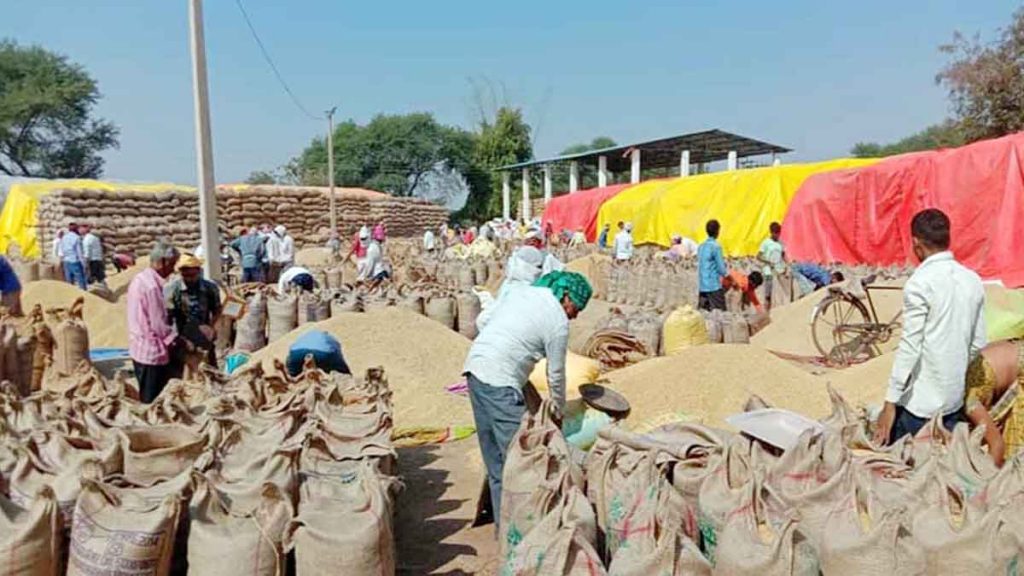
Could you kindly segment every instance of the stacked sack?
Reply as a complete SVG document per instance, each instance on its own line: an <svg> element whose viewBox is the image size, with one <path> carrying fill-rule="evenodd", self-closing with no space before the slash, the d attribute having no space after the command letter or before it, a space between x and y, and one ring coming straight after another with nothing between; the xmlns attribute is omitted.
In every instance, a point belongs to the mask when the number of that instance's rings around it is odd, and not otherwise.
<svg viewBox="0 0 1024 576"><path fill-rule="evenodd" d="M23 397L8 384L0 385L0 475L5 479L0 495L0 555L16 563L13 573L63 573L94 574L129 564L148 574L184 573L282 575L293 552L297 574L387 574L395 572L392 511L396 489L395 452L391 444L391 394L382 370L372 369L362 378L320 372L309 364L301 375L291 379L281 367L265 374L257 364L230 378L208 371L195 381L174 380L153 404L139 404L133 384L122 374L111 381L84 366L61 392L46 390Z"/></svg>
<svg viewBox="0 0 1024 576"><path fill-rule="evenodd" d="M690 261L673 262L654 257L644 258L635 257L627 262L613 262L607 266L607 300L612 303L667 309L686 304L696 305L697 293L697 271L694 263Z"/></svg>
<svg viewBox="0 0 1024 576"><path fill-rule="evenodd" d="M58 231L71 222L89 223L103 240L108 253L147 254L156 239L165 238L189 251L199 243L199 214L197 193L185 190L169 190L161 192L113 192L97 190L62 189L40 198L38 213L40 246L48 247ZM239 228L268 224L286 226L298 245L323 245L329 237L330 217L328 191L323 188L276 186L218 187L217 196L218 219L221 233L225 238L233 236ZM401 237L420 236L425 228L436 228L449 218L445 208L420 199L398 198L370 191L342 189L335 191L339 228L346 235L366 224L384 221L391 236Z"/></svg>
<svg viewBox="0 0 1024 576"><path fill-rule="evenodd" d="M549 574L804 576L862 574L1013 574L1024 546L1024 524L1014 506L1024 503L1024 454L997 469L981 445L982 431L969 432L965 423L948 433L936 419L916 435L882 448L871 444L865 415L856 413L830 388L834 412L822 422L823 434L803 433L794 446L784 451L748 437L692 424L672 423L638 435L613 426L602 429L586 460L586 490L591 509L580 506L567 515L564 495L578 485L570 467L562 463L561 440L540 417L527 416L510 450L503 482L513 490L501 500L504 575ZM550 517L557 509L562 530L545 534L549 554L559 558L559 564L539 573L512 554ZM566 563L554 546L569 534L585 563ZM578 537L591 513L596 520L598 562L589 557L591 540ZM525 511L533 526L519 540L520 520ZM552 494L551 479L562 478L562 492ZM533 491L518 483L524 477L532 483ZM751 402L750 408L764 407L763 402Z"/></svg>

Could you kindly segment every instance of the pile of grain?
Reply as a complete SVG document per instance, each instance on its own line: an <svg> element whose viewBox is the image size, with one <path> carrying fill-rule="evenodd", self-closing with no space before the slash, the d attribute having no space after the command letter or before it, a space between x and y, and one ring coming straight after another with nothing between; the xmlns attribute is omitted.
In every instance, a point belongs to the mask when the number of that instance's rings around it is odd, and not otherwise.
<svg viewBox="0 0 1024 576"><path fill-rule="evenodd" d="M895 352L890 352L866 362L837 371L821 378L830 382L844 397L852 405L865 407L881 405L883 402L895 357Z"/></svg>
<svg viewBox="0 0 1024 576"><path fill-rule="evenodd" d="M470 343L466 338L434 321L406 310L389 308L361 313L345 313L324 322L302 326L253 355L253 361L261 361L268 367L276 359L284 360L291 345L301 334L314 329L330 333L340 341L347 362L355 374L361 374L369 367L382 365L386 371L394 397L394 419L396 428L435 427L473 424L472 412L468 399L448 393L444 387L459 381Z"/></svg>
<svg viewBox="0 0 1024 576"><path fill-rule="evenodd" d="M68 308L79 296L84 298L83 318L89 327L90 346L94 348L112 347L125 349L128 345L127 322L127 306L124 300L113 303L81 290L74 286L63 282L48 280L43 280L25 285L22 295L23 306L27 311L39 303L44 309L61 308Z"/></svg>
<svg viewBox="0 0 1024 576"><path fill-rule="evenodd" d="M199 242L197 195L193 191L171 190L160 192L112 192L93 190L57 190L40 200L38 212L39 238L42 246L49 246L56 232L72 221L91 223L109 252L147 254L156 238L165 237L183 249L192 250ZM310 188L267 186L234 187L219 187L217 194L219 226L224 237L235 234L239 228L268 223L285 225L298 245L322 245L328 237L330 219L328 194L325 188ZM448 214L444 208L420 199L396 198L380 193L358 189L337 189L336 194L339 229L344 234L353 233L360 225L384 220L391 236L419 236L425 227L436 227L447 220Z"/></svg>
<svg viewBox="0 0 1024 576"><path fill-rule="evenodd" d="M826 416L830 407L825 382L759 348L745 345L724 344L691 348L673 356L657 358L605 374L611 388L625 395L632 407L629 421L633 426L668 413L687 414L710 426L726 427L724 418L742 411L747 398L756 394L775 406L818 418Z"/></svg>
<svg viewBox="0 0 1024 576"><path fill-rule="evenodd" d="M814 309L829 292L820 290L792 303L771 310L771 323L751 339L752 343L766 349L793 354L818 357L819 353L814 344L811 329L811 320ZM888 323L902 308L902 291L890 290L873 290L870 294L880 321ZM890 341L881 346L883 352L894 350L898 343L899 335L897 332ZM884 286L903 286L903 280L878 282ZM865 299L865 307L870 309Z"/></svg>

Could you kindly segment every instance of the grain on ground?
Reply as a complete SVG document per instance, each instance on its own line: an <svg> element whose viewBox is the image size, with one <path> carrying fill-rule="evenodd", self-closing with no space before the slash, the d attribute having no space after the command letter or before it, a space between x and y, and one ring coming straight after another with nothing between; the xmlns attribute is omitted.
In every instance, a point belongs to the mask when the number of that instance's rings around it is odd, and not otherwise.
<svg viewBox="0 0 1024 576"><path fill-rule="evenodd" d="M274 359L285 360L289 348L300 335L314 329L326 331L336 337L341 343L345 359L355 374L360 374L369 367L384 366L393 395L395 428L424 427L443 427L451 425L472 425L473 419L469 399L446 392L445 387L459 380L470 344L468 339L428 318L403 309L391 308L362 313L345 313L322 322L302 326L253 355L252 361L263 361L265 367L271 367Z"/></svg>

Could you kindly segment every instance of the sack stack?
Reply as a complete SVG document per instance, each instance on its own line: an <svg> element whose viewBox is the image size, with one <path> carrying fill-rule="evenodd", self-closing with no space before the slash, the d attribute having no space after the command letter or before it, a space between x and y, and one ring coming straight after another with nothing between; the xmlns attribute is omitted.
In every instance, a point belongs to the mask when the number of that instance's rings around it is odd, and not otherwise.
<svg viewBox="0 0 1024 576"><path fill-rule="evenodd" d="M71 222L89 223L104 242L107 253L122 252L139 255L147 254L156 238L166 238L183 250L192 251L199 242L198 197L194 191L170 190L162 192L115 192L67 189L54 191L40 199L38 211L38 236L45 255L57 232ZM219 227L225 238L234 236L240 228L265 224L284 225L299 246L323 245L329 237L329 194L325 188L277 186L233 186L218 188L217 195ZM336 200L339 228L343 234L352 234L362 225L384 221L391 237L420 236L427 227L434 229L448 220L448 211L442 207L421 199L392 197L382 193L352 189L336 189Z"/></svg>
<svg viewBox="0 0 1024 576"><path fill-rule="evenodd" d="M392 418L391 392L382 369L371 369L361 378L321 372L310 366L294 379L279 369L265 373L257 364L229 378L215 372L204 372L198 380L174 380L151 405L139 404L120 379L108 380L95 371L77 373L78 379L60 392L40 391L23 398L13 387L0 385L0 472L4 480L0 493L0 554L14 562L15 573L96 574L123 565L146 567L145 574L228 573L281 576L293 562L299 576L332 572L360 575L395 573L392 509L399 483L394 477L397 455L391 444Z"/></svg>

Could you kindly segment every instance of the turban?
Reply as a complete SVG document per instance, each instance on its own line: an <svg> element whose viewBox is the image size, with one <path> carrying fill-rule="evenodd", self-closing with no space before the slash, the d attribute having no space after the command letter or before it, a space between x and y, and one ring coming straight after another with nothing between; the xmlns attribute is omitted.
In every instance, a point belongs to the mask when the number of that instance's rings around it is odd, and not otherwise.
<svg viewBox="0 0 1024 576"><path fill-rule="evenodd" d="M587 279L579 273L558 271L544 275L535 282L533 286L549 288L560 302L567 294L578 310L582 311L587 305L592 295L592 289Z"/></svg>

